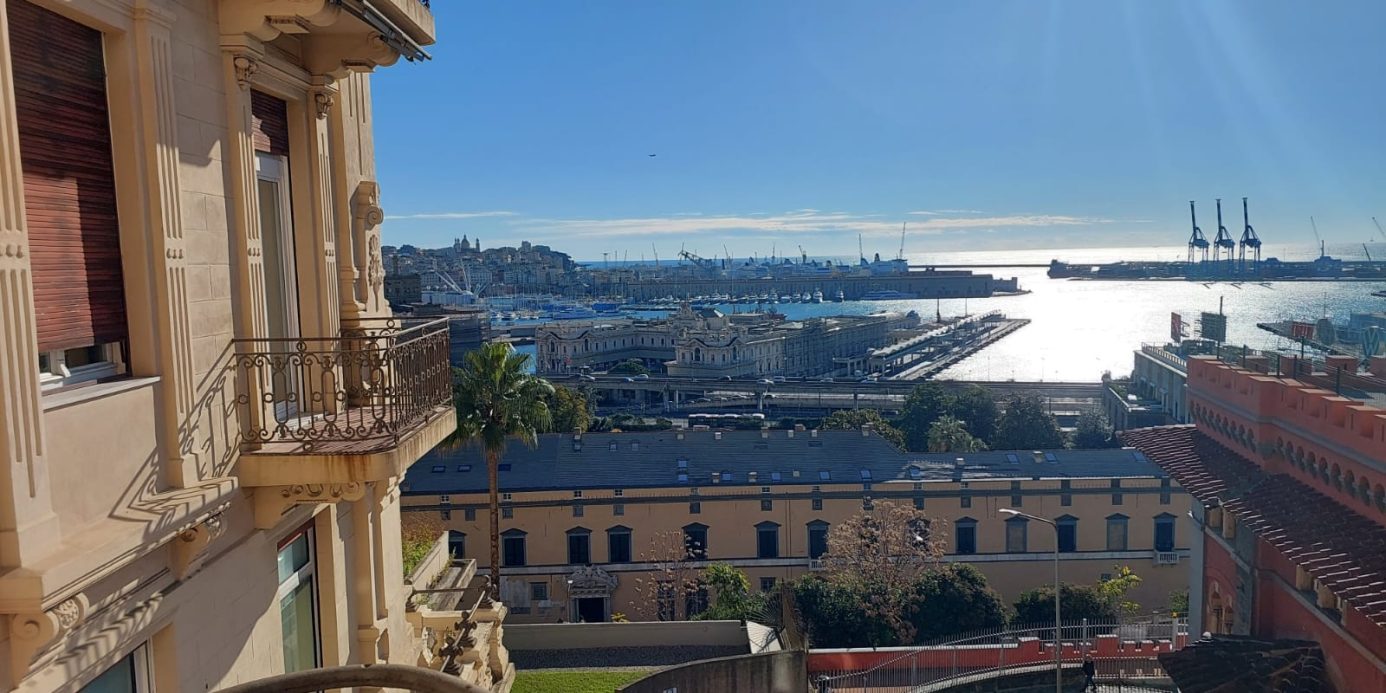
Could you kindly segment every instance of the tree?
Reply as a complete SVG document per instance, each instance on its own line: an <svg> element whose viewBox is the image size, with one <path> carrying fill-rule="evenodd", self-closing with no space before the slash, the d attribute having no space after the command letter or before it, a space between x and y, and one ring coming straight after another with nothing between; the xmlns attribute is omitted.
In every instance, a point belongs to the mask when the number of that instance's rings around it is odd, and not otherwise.
<svg viewBox="0 0 1386 693"><path fill-rule="evenodd" d="M549 429L551 418L547 403L554 391L548 382L528 373L529 354L516 352L506 343L488 343L468 353L462 367L454 371L454 400L458 426L446 443L454 447L476 442L482 446L487 462L489 489L491 588L493 596L499 596L500 581L499 500L498 480L499 464L509 440L515 439L531 447L537 444L537 432Z"/></svg>
<svg viewBox="0 0 1386 693"><path fill-rule="evenodd" d="M1046 411L1043 401L1037 396L1016 396L1009 401L1005 412L999 420L991 446L995 450L1032 450L1062 448L1064 444L1064 437L1054 417Z"/></svg>
<svg viewBox="0 0 1386 693"><path fill-rule="evenodd" d="M1187 617L1189 614L1189 606L1190 594L1188 589L1171 592L1168 597L1167 611L1174 617Z"/></svg>
<svg viewBox="0 0 1386 693"><path fill-rule="evenodd" d="M928 449L930 428L935 421L951 412L954 399L938 383L930 381L915 387L905 400L898 422L898 426L904 434L906 449L913 451L924 451Z"/></svg>
<svg viewBox="0 0 1386 693"><path fill-rule="evenodd" d="M412 512L401 514L401 546L405 578L409 576L432 550L442 534L447 531L442 522L435 513Z"/></svg>
<svg viewBox="0 0 1386 693"><path fill-rule="evenodd" d="M1091 410L1082 412L1079 416L1073 438L1073 447L1083 449L1111 448L1117 445L1113 433L1113 429L1105 415L1099 411Z"/></svg>
<svg viewBox="0 0 1386 693"><path fill-rule="evenodd" d="M916 630L915 644L956 633L1005 626L1009 610L1001 598L987 583L985 576L971 564L946 564L926 573L917 584L915 595L917 605L910 619Z"/></svg>
<svg viewBox="0 0 1386 693"><path fill-rule="evenodd" d="M687 619L694 615L689 613L690 597L700 597L705 588L682 530L666 530L655 533L647 549L640 554L640 560L649 565L649 569L636 578L636 591L641 599L641 606L648 620L670 621Z"/></svg>
<svg viewBox="0 0 1386 693"><path fill-rule="evenodd" d="M853 410L837 410L824 419L821 426L823 430L860 430L864 427L869 426L883 438L902 450L905 442L903 433L883 418L878 411L869 409L855 409Z"/></svg>
<svg viewBox="0 0 1386 693"><path fill-rule="evenodd" d="M745 573L727 563L713 563L703 573L701 581L713 590L713 602L707 610L694 616L694 620L753 620L762 621L767 611L767 596L759 592L752 592L749 579Z"/></svg>
<svg viewBox="0 0 1386 693"><path fill-rule="evenodd" d="M910 620L916 584L925 572L937 565L943 552L941 540L932 520L911 506L886 501L877 503L872 510L864 510L831 528L827 537L828 551L822 557L829 581L848 590L858 596L861 610L883 623L897 636L899 642L912 642L915 629Z"/></svg>
<svg viewBox="0 0 1386 693"><path fill-rule="evenodd" d="M608 372L612 374L633 375L649 374L650 370L645 365L643 361L633 358L622 362L610 368Z"/></svg>
<svg viewBox="0 0 1386 693"><path fill-rule="evenodd" d="M553 395L549 404L551 419L550 431L561 433L586 432L593 422L594 407L583 390L554 385Z"/></svg>
<svg viewBox="0 0 1386 693"><path fill-rule="evenodd" d="M961 421L949 415L944 415L935 421L929 431L927 448L929 452L976 452L988 449L982 441L970 434Z"/></svg>
<svg viewBox="0 0 1386 693"><path fill-rule="evenodd" d="M954 395L951 412L954 417L962 421L972 436L985 441L993 438L1000 414L995 397L992 392L978 385L970 384Z"/></svg>
<svg viewBox="0 0 1386 693"><path fill-rule="evenodd" d="M1126 598L1127 593L1141 583L1142 579L1127 566L1114 566L1114 572L1110 578L1098 582L1098 589L1099 593L1118 615L1134 615L1140 608L1139 604Z"/></svg>
<svg viewBox="0 0 1386 693"><path fill-rule="evenodd" d="M790 584L797 619L814 647L827 648L873 646L891 646L899 644L898 636L882 621L874 618L861 608L862 597L849 587L831 582L817 573L806 575Z"/></svg>
<svg viewBox="0 0 1386 693"><path fill-rule="evenodd" d="M1061 618L1065 622L1087 619L1091 621L1110 621L1117 616L1116 611L1094 585L1075 585L1063 583L1061 587ZM1054 618L1053 585L1047 585L1021 593L1014 606L1014 623L1023 626L1053 624Z"/></svg>

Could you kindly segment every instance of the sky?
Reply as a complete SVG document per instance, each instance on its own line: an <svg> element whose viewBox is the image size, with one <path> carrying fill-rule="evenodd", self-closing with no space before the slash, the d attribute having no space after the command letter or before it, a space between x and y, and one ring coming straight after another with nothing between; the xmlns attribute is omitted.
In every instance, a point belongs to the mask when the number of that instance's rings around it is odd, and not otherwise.
<svg viewBox="0 0 1386 693"><path fill-rule="evenodd" d="M439 247L464 234L490 247L530 240L590 260L607 251L672 258L682 247L702 255L798 254L856 256L859 234L868 254L896 255L903 223L908 256L931 251L1181 245L1189 235L1188 201L1198 201L1199 225L1211 239L1217 230L1213 199L1224 199L1224 226L1241 236L1240 197L1250 197L1251 222L1266 243L1313 243L1310 215L1328 243L1380 241L1370 217L1386 220L1386 1L1040 0L970 2L766 0L608 1L434 0L438 39L431 61L380 69L373 81L377 167L386 214L385 243Z"/></svg>

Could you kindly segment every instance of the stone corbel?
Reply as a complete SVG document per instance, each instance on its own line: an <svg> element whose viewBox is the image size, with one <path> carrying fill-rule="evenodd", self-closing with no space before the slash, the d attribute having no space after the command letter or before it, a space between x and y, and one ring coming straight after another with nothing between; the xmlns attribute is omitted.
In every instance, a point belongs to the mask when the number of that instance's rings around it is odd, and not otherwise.
<svg viewBox="0 0 1386 693"><path fill-rule="evenodd" d="M284 512L294 505L307 504L336 503L342 501L356 501L364 497L366 488L364 484L357 482L332 484L300 484L285 486L256 488L253 495L255 525L257 529L270 529L277 525Z"/></svg>
<svg viewBox="0 0 1386 693"><path fill-rule="evenodd" d="M243 0L239 2L220 2L219 23L224 34L244 34L263 41L272 41L284 33L299 34L310 32L312 26L328 26L338 21L342 12L340 5L330 0Z"/></svg>
<svg viewBox="0 0 1386 693"><path fill-rule="evenodd" d="M11 680L17 681L28 674L36 655L68 634L87 617L90 605L85 595L79 594L46 611L36 613L18 614L11 617L10 626Z"/></svg>
<svg viewBox="0 0 1386 693"><path fill-rule="evenodd" d="M225 524L223 516L219 513L211 516L202 522L179 533L175 541L171 544L172 558L172 570L176 580L183 581L200 569L206 556L206 551L210 544L224 532Z"/></svg>
<svg viewBox="0 0 1386 693"><path fill-rule="evenodd" d="M384 213L379 203L380 199L379 185L375 181L363 180L357 186L355 193L352 197L354 217L361 222L363 230L368 231L384 221Z"/></svg>

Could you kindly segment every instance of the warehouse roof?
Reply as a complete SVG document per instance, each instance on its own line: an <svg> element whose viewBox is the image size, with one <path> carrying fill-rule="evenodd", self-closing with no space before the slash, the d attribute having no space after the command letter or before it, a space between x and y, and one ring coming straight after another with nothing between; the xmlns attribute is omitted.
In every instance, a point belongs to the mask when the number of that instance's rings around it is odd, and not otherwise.
<svg viewBox="0 0 1386 693"><path fill-rule="evenodd" d="M811 484L1039 478L1167 477L1139 451L1125 449L958 453L912 453L900 451L878 435L852 431L676 431L542 435L535 449L513 442L505 450L500 473L500 486L507 491L518 491L725 485ZM487 488L486 462L479 446L469 446L452 450L435 449L414 465L406 476L406 493L415 494L479 492Z"/></svg>

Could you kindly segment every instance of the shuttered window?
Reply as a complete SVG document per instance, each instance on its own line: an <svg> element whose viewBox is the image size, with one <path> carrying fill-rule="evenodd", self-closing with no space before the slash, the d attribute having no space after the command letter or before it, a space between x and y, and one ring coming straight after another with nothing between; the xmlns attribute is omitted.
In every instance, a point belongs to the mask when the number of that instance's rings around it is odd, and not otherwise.
<svg viewBox="0 0 1386 693"><path fill-rule="evenodd" d="M282 100L258 91L252 91L252 140L255 151L284 156L289 156L289 142L286 103Z"/></svg>
<svg viewBox="0 0 1386 693"><path fill-rule="evenodd" d="M22 0L9 2L9 32L27 225L29 237L39 351L46 354L97 346L96 359L102 346L125 341L128 335L116 203L102 36L100 32Z"/></svg>

